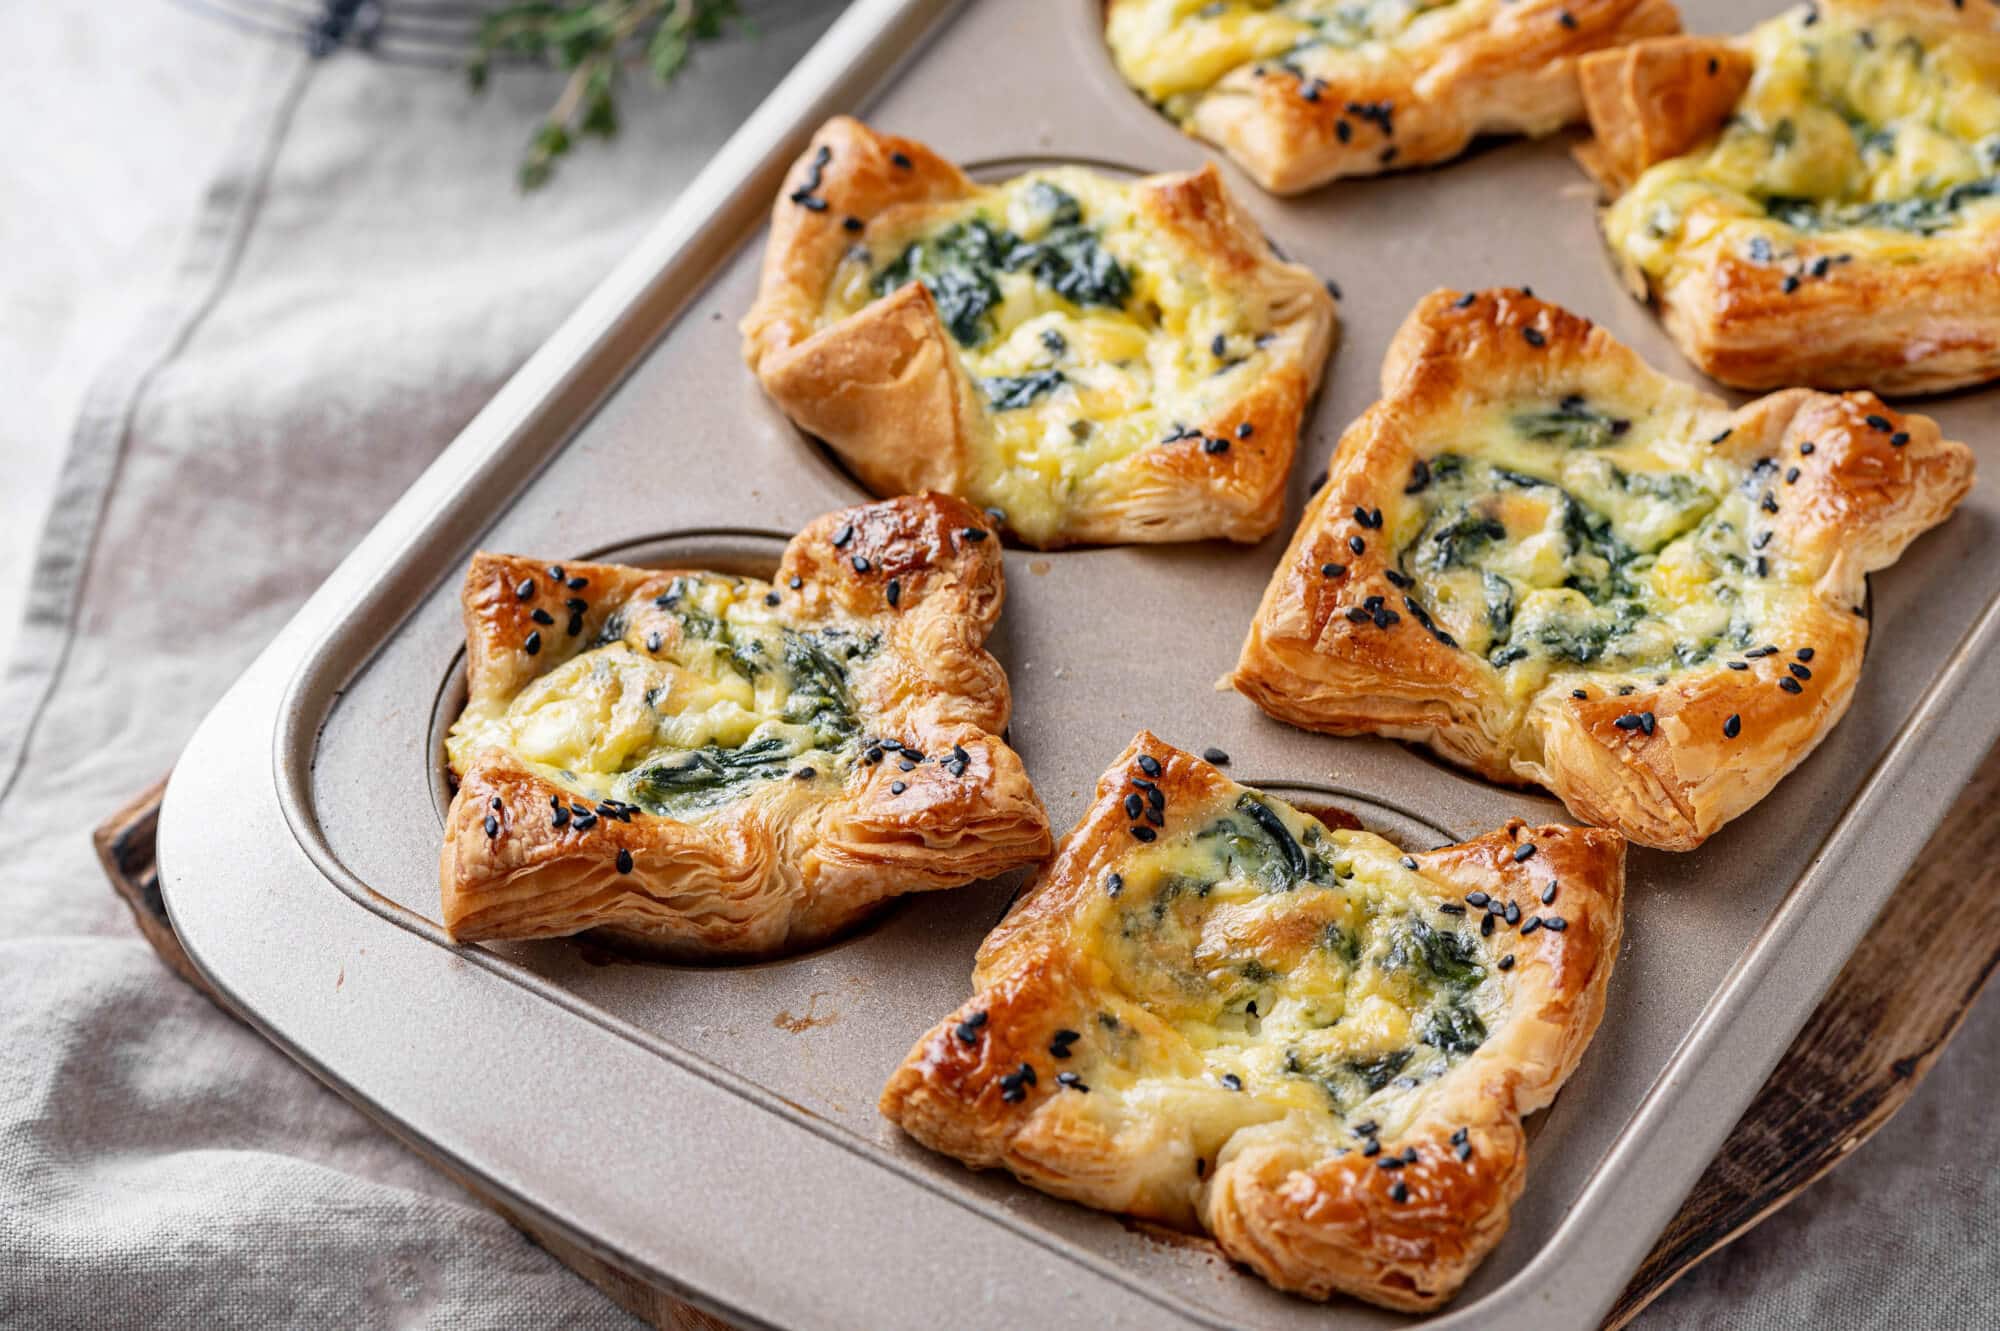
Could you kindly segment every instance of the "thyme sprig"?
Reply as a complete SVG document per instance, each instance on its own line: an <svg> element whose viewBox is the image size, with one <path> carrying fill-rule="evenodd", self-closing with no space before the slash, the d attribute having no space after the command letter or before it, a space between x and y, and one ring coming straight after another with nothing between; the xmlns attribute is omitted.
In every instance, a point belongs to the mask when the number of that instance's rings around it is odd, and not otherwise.
<svg viewBox="0 0 2000 1331"><path fill-rule="evenodd" d="M559 99L533 135L518 172L523 189L535 189L550 180L557 162L582 136L612 137L620 126L615 97L622 70L631 63L643 64L662 85L671 82L687 63L693 43L720 37L731 20L748 29L737 0L518 0L483 17L467 72L474 91L485 88L495 56L530 61L570 72Z"/></svg>

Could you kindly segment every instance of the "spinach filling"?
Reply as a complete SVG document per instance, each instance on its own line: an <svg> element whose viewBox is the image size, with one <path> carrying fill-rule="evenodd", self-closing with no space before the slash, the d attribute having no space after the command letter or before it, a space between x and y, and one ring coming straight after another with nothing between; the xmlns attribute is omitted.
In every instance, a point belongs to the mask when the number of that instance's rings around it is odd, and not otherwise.
<svg viewBox="0 0 2000 1331"><path fill-rule="evenodd" d="M981 386L994 410L1012 410L1027 406L1068 382L1065 374L1060 369L1046 369L1017 376L998 376L981 379Z"/></svg>
<svg viewBox="0 0 2000 1331"><path fill-rule="evenodd" d="M1536 655L1574 664L1651 665L1665 648L1640 645L1631 635L1656 615L1643 577L1661 547L1690 533L1708 563L1737 573L1750 566L1732 550L1734 528L1714 515L1720 500L1687 474L1630 472L1594 451L1612 440L1621 421L1568 396L1553 410L1515 414L1510 422L1525 438L1565 448L1564 484L1456 454L1442 454L1427 463L1427 519L1399 557L1403 568L1421 583L1416 596L1435 599L1441 582L1453 582L1460 607L1471 596L1485 631L1483 653L1499 669ZM1516 540L1501 517L1512 493L1541 502L1553 518L1529 536L1553 542L1559 576L1528 578L1511 558ZM1523 597L1552 588L1575 591L1589 604L1558 613L1523 614ZM1592 500L1610 504L1642 500L1645 518L1633 539L1627 540ZM1667 655L1683 667L1705 661L1717 650L1720 639L1675 643ZM1730 636L1749 641L1750 625L1732 621ZM1733 589L1720 587L1717 599L1727 599Z"/></svg>
<svg viewBox="0 0 2000 1331"><path fill-rule="evenodd" d="M1940 193L1895 200L1827 202L1806 198L1775 196L1764 200L1765 213L1774 220L1798 231L1812 233L1863 227L1886 228L1928 237L1960 223L1962 209L1976 201L2000 196L2000 176L1987 176L1950 187Z"/></svg>
<svg viewBox="0 0 2000 1331"><path fill-rule="evenodd" d="M1565 397L1552 409L1520 414L1513 418L1514 428L1526 438L1537 441L1554 443L1567 448L1602 448L1614 443L1630 430L1630 419L1612 417L1589 407L1582 396L1573 394Z"/></svg>
<svg viewBox="0 0 2000 1331"><path fill-rule="evenodd" d="M684 816L714 808L739 797L749 785L787 776L794 760L809 749L838 753L851 746L860 732L860 721L848 684L850 666L873 655L879 640L838 630L803 631L784 626L747 628L687 603L691 580L678 577L654 603L678 619L688 641L713 644L718 654L713 668L734 673L753 683L761 676L776 674L785 692L779 721L805 731L802 737L756 734L737 747L710 743L695 749L653 750L626 778L632 802L648 812L665 816Z"/></svg>
<svg viewBox="0 0 2000 1331"><path fill-rule="evenodd" d="M1103 245L1097 232L1083 223L1081 204L1074 196L1043 180L1031 185L1025 197L1045 224L1037 239L1028 240L979 216L961 220L911 244L871 279L871 291L880 298L914 280L930 288L944 323L961 346L977 348L996 333L991 315L1002 299L997 274L1023 272L1073 305L1123 309L1132 292L1131 275ZM994 401L1002 409L1025 404L1054 386L1053 381L1012 402Z"/></svg>

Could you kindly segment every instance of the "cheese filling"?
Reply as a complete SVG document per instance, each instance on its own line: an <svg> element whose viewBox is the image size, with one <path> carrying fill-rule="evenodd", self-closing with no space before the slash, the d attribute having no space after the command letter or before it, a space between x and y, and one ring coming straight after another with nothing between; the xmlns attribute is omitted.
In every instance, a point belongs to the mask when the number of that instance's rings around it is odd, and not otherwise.
<svg viewBox="0 0 2000 1331"><path fill-rule="evenodd" d="M1482 20L1492 5L1456 0L1157 0L1153 3L1113 5L1107 19L1107 41L1123 77L1171 118L1185 124L1214 86L1240 67L1262 64L1307 79L1326 74L1328 61L1357 56L1384 64L1396 61L1401 43L1432 40Z"/></svg>
<svg viewBox="0 0 2000 1331"><path fill-rule="evenodd" d="M1452 443L1415 466L1388 535L1407 600L1399 608L1451 645L1476 654L1503 673L1510 699L1524 701L1550 682L1579 675L1640 674L1653 681L1751 647L1782 604L1806 592L1772 547L1770 528L1784 483L1774 460L1746 469L1718 458L1683 404L1629 410L1609 399L1572 395L1469 406L1457 428L1439 432Z"/></svg>
<svg viewBox="0 0 2000 1331"><path fill-rule="evenodd" d="M1898 19L1821 10L1800 10L1756 27L1748 39L1756 70L1730 121L1712 145L1649 168L1605 214L1605 231L1613 249L1655 280L1684 267L1701 267L1719 252L1734 252L1755 262L1786 264L1810 237L1818 250L1839 249L1794 275L1811 281L1848 255L1901 263L1921 258L1926 237L1993 225L2000 217L2000 41L1928 31Z"/></svg>
<svg viewBox="0 0 2000 1331"><path fill-rule="evenodd" d="M1333 830L1271 796L1245 790L1153 844L1138 846L1119 863L1117 891L1099 893L1077 922L1073 947L1103 971L1103 999L1076 1069L1091 1089L1127 1103L1159 1101L1207 1155L1242 1126L1295 1114L1344 1138L1354 1122L1375 1121L1385 1133L1397 1129L1412 1110L1413 1094L1481 1046L1504 1017L1507 983L1493 946L1463 914L1440 911L1436 896L1391 843L1369 833Z"/></svg>
<svg viewBox="0 0 2000 1331"><path fill-rule="evenodd" d="M615 610L593 642L508 698L472 702L454 725L446 742L453 767L462 772L477 752L500 747L555 785L592 800L614 800L651 813L692 821L740 797L759 783L786 778L806 784L839 780L854 758L860 726L850 688L851 675L879 646L876 636L831 626L806 632L786 625L764 599L770 586L758 580L708 574L676 576L664 591Z"/></svg>
<svg viewBox="0 0 2000 1331"><path fill-rule="evenodd" d="M1007 525L1029 542L1048 543L1063 533L1069 512L1102 493L1104 469L1195 426L1240 394L1265 366L1272 311L1250 291L1213 285L1205 269L1136 214L1129 187L1079 168L1043 170L986 188L952 206L880 215L839 265L826 296L822 324L841 320L913 280L928 286L965 367L991 408L976 429L967 498L1002 513Z"/></svg>

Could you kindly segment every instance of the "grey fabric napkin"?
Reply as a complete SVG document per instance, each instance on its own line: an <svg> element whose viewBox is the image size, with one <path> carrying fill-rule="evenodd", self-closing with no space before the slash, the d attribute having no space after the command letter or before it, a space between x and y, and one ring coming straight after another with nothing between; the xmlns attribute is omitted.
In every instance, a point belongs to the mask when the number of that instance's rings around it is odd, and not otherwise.
<svg viewBox="0 0 2000 1331"><path fill-rule="evenodd" d="M0 443L0 583L22 610L11 663L0 683L0 1327L588 1327L632 1325L622 1312L158 965L101 880L87 828L168 767L205 709L345 551L630 244L834 14L831 4L778 0L749 4L762 36L703 48L675 91L633 95L620 142L580 152L545 193L518 195L513 162L556 80L509 73L478 103L456 75L339 54L322 62L168 5L55 0L0 8L15 131L0 189ZM2000 1258L1988 1226L2000 1203L1991 1102L2000 1075L2000 1026L1987 1004L1910 1110L1829 1182L1667 1295L1643 1324L1741 1327L2000 1326Z"/></svg>

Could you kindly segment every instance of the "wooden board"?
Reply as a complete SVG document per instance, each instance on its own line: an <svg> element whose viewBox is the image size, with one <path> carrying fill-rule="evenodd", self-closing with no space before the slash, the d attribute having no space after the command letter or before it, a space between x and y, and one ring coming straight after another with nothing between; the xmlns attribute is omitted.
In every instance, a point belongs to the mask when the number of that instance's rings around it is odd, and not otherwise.
<svg viewBox="0 0 2000 1331"><path fill-rule="evenodd" d="M1624 1291L1603 1325L1609 1331L1624 1326L1681 1275L1779 1209L1856 1149L1911 1098L2000 962L2000 912L1961 909L1964 901L1992 889L2000 856L2000 748L1984 763L1774 1072ZM164 778L98 827L93 838L110 883L130 907L141 931L171 970L237 1016L203 981L176 938L159 892L153 845ZM628 1311L661 1331L730 1331L728 1324L629 1274L482 1193L478 1185L385 1123L387 1129ZM1941 917L1954 921L1950 929L1930 927Z"/></svg>

